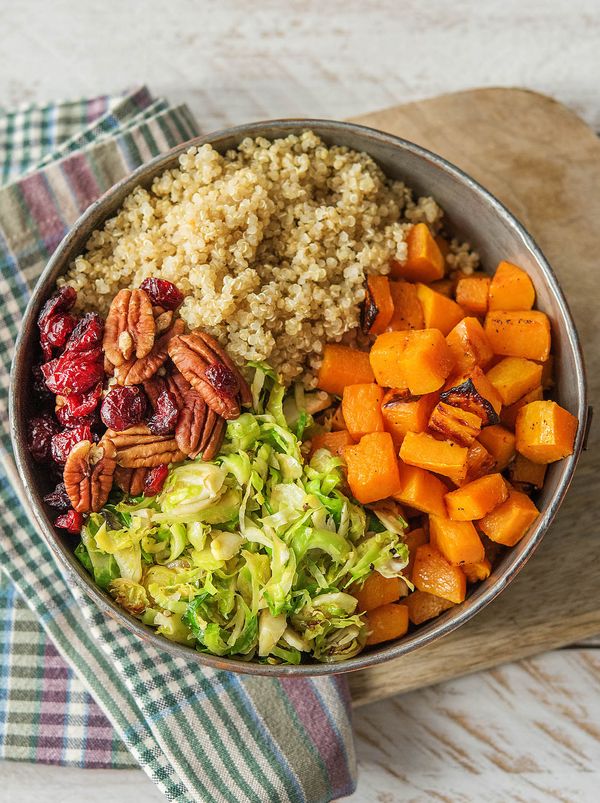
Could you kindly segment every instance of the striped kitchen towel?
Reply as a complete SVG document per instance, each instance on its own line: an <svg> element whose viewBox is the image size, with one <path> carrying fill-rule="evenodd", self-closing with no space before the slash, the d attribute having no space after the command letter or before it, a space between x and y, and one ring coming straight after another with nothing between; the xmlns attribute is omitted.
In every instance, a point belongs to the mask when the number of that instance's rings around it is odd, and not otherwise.
<svg viewBox="0 0 600 803"><path fill-rule="evenodd" d="M352 793L356 772L347 687L341 679L265 680L209 670L149 647L107 618L77 589L66 582L27 516L27 501L12 461L6 413L8 376L14 340L30 292L52 252L78 216L95 198L144 161L197 134L198 127L185 106L174 108L142 87L119 97L101 97L73 103L26 107L12 113L0 113L0 264L0 291L3 301L0 326L0 403L3 412L0 433L0 542L4 577L0 587L0 757L90 767L123 767L139 764L171 801L326 801Z"/></svg>

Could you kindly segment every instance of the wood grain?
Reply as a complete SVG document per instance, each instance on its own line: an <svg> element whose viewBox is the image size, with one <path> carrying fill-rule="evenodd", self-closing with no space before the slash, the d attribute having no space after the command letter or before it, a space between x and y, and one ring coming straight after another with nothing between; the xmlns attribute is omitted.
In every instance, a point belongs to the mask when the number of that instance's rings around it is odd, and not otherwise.
<svg viewBox="0 0 600 803"><path fill-rule="evenodd" d="M593 131L566 107L542 95L519 89L485 89L453 94L360 117L356 121L403 136L441 154L477 179L509 207L535 237L557 274L572 309L585 351L591 403L600 411L600 295L597 265L600 251L597 222L600 218L600 143ZM600 546L598 512L600 432L597 425L590 433L587 452L583 456L565 502L539 550L510 587L497 600L459 630L436 643L390 663L349 676L355 706L359 706L398 693L530 655L600 633Z"/></svg>

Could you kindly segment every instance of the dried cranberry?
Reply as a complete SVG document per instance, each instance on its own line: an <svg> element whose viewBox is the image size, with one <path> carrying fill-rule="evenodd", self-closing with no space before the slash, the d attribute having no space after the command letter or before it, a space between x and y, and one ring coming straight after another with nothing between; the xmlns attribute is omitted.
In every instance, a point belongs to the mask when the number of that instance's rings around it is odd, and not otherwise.
<svg viewBox="0 0 600 803"><path fill-rule="evenodd" d="M51 507L61 511L66 511L72 506L68 495L66 489L64 482L62 482L57 485L53 491L44 496L44 502Z"/></svg>
<svg viewBox="0 0 600 803"><path fill-rule="evenodd" d="M64 464L72 448L78 443L85 440L92 441L92 434L89 426L85 424L72 428L63 430L52 437L51 448L52 457L57 463Z"/></svg>
<svg viewBox="0 0 600 803"><path fill-rule="evenodd" d="M27 428L27 442L29 450L36 461L40 463L49 463L52 457L51 450L52 439L59 429L58 425L51 413L46 412L29 420Z"/></svg>
<svg viewBox="0 0 600 803"><path fill-rule="evenodd" d="M35 364L32 369L32 383L33 391L37 399L43 401L54 399L54 394L51 393L47 387L45 381L40 364Z"/></svg>
<svg viewBox="0 0 600 803"><path fill-rule="evenodd" d="M73 330L65 348L65 352L82 352L97 348L102 345L104 330L104 321L97 313L91 312L83 316L79 321Z"/></svg>
<svg viewBox="0 0 600 803"><path fill-rule="evenodd" d="M38 317L38 325L41 331L45 330L50 319L59 313L68 312L74 305L77 299L77 293L73 287L65 286L58 290L56 294L49 299L44 305Z"/></svg>
<svg viewBox="0 0 600 803"><path fill-rule="evenodd" d="M153 434L158 435L165 435L173 432L177 422L179 412L174 394L165 388L158 396L156 402L153 415L147 422L148 427Z"/></svg>
<svg viewBox="0 0 600 803"><path fill-rule="evenodd" d="M51 359L55 340L62 346L74 325L74 319L65 315L73 306L77 297L76 291L71 287L62 288L45 303L38 318L38 325L40 332L40 343L45 361ZM73 326L70 325L72 320Z"/></svg>
<svg viewBox="0 0 600 803"><path fill-rule="evenodd" d="M87 351L81 352L65 351L62 356L43 365L41 369L48 387L54 394L66 396L72 393L83 393L102 381L104 377L103 358L101 346Z"/></svg>
<svg viewBox="0 0 600 803"><path fill-rule="evenodd" d="M205 371L205 378L216 391L221 395L233 398L238 394L240 388L238 380L234 372L223 363L216 362L209 365Z"/></svg>
<svg viewBox="0 0 600 803"><path fill-rule="evenodd" d="M153 305L159 306L167 310L174 310L181 305L185 297L174 284L167 280L155 278L148 278L141 283L140 288L147 293Z"/></svg>
<svg viewBox="0 0 600 803"><path fill-rule="evenodd" d="M107 427L116 431L122 431L139 423L143 420L147 407L147 399L142 389L138 386L114 387L105 397L100 408L100 414L102 421Z"/></svg>
<svg viewBox="0 0 600 803"><path fill-rule="evenodd" d="M97 422L96 409L102 394L102 383L98 383L95 387L83 394L71 394L67 397L63 397L57 398L56 416L61 424L66 427L73 427L79 424L87 423L91 426Z"/></svg>
<svg viewBox="0 0 600 803"><path fill-rule="evenodd" d="M168 474L168 466L165 464L161 464L149 470L144 481L144 496L154 496L161 492L163 486Z"/></svg>
<svg viewBox="0 0 600 803"><path fill-rule="evenodd" d="M84 519L83 515L72 508L65 513L57 517L54 523L57 528L64 529L73 534L79 534L83 525Z"/></svg>
<svg viewBox="0 0 600 803"><path fill-rule="evenodd" d="M70 335L78 322L71 314L63 313L50 318L44 332L43 336L48 344L54 348L62 349L65 345Z"/></svg>

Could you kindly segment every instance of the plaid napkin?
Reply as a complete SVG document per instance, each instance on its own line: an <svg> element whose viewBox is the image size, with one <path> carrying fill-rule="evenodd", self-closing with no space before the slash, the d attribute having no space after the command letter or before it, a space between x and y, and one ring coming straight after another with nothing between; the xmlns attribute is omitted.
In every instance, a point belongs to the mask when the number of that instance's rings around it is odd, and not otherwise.
<svg viewBox="0 0 600 803"><path fill-rule="evenodd" d="M139 764L171 801L327 801L353 792L356 772L347 687L340 679L268 680L203 669L192 661L179 660L144 644L103 614L77 589L68 585L28 518L25 494L12 461L6 414L8 377L14 339L30 292L48 258L80 213L101 193L144 161L197 134L198 127L185 106L174 108L142 87L125 95L23 109L0 115L0 284L2 300L0 332L0 402L2 413L0 432L0 543L4 578L0 586L0 757L88 767L124 767Z"/></svg>

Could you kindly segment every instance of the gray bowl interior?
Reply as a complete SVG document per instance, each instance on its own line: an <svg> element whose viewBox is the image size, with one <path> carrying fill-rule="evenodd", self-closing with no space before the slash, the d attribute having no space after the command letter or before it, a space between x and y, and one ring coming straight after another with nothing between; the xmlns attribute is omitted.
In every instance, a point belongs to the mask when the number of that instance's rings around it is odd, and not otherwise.
<svg viewBox="0 0 600 803"><path fill-rule="evenodd" d="M246 136L262 136L272 139L311 128L329 144L340 144L369 153L389 177L401 179L419 194L432 195L445 211L448 230L469 242L480 252L484 269L491 273L502 258L519 264L532 276L537 292L537 306L551 318L556 370L555 398L584 423L586 411L586 392L582 355L572 317L553 272L533 240L505 207L473 180L441 158L409 142L362 126L318 120L289 120L250 124L196 139L147 164L113 188L88 209L57 249L33 293L18 340L11 378L11 430L17 463L38 528L69 577L84 589L101 609L157 648L220 669L264 675L321 675L357 670L404 655L454 630L497 596L522 567L539 544L559 506L571 480L582 444L584 425L580 424L573 456L549 466L545 485L535 501L542 512L535 526L518 545L506 553L489 578L474 589L465 602L400 640L371 649L341 664L309 664L298 666L269 666L200 654L191 648L169 642L119 608L107 594L98 589L73 555L73 537L55 532L41 498L48 489L48 479L32 461L23 443L28 410L27 392L32 359L37 347L35 321L41 306L52 290L55 282L74 257L83 251L90 233L116 212L129 192L139 184L149 186L155 176L177 163L178 156L192 144L210 143L221 152L236 146Z"/></svg>

